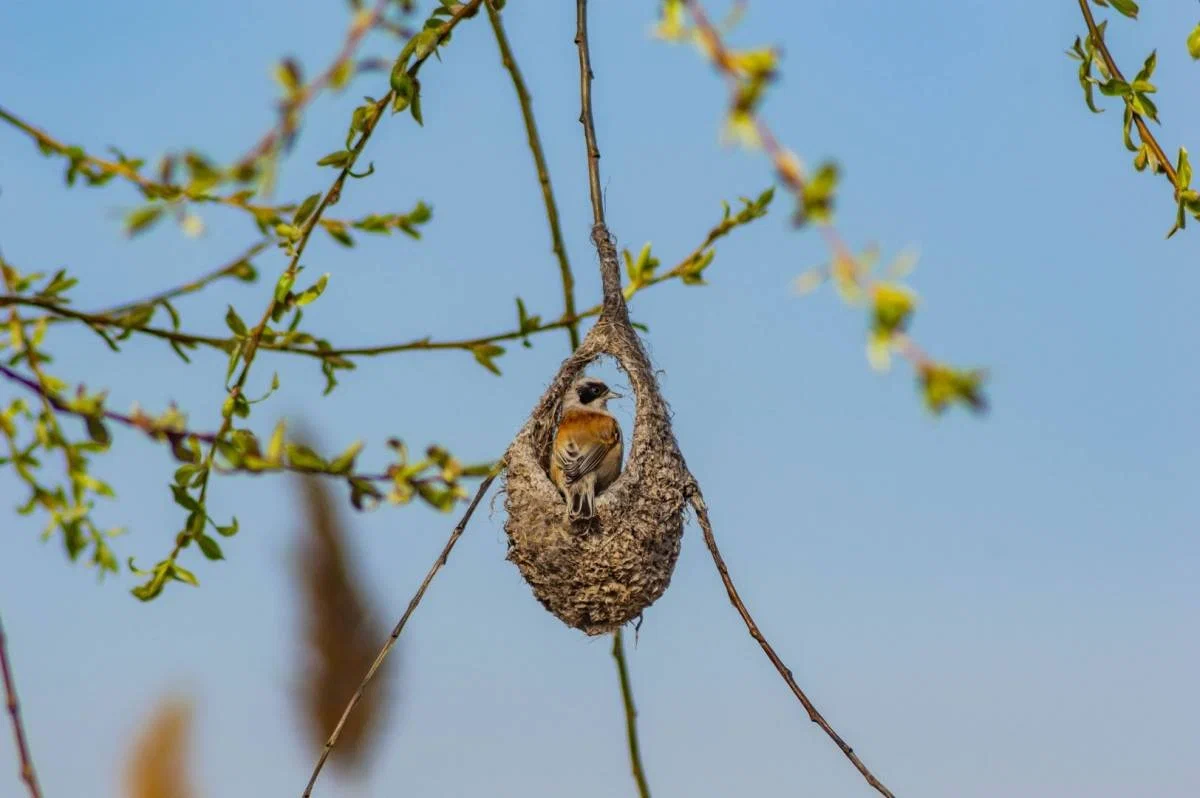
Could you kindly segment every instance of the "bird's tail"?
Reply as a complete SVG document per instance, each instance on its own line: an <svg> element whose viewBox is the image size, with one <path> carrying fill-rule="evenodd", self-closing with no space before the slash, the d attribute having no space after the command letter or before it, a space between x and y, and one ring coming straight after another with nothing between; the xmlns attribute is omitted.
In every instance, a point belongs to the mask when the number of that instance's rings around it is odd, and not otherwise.
<svg viewBox="0 0 1200 798"><path fill-rule="evenodd" d="M592 518L595 513L595 474L590 474L568 486L568 515L571 520Z"/></svg>

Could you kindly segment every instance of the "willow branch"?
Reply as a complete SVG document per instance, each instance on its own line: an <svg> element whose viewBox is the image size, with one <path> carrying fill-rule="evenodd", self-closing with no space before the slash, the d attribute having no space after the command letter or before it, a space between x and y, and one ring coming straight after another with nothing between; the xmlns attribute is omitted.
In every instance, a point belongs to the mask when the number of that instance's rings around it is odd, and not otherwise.
<svg viewBox="0 0 1200 798"><path fill-rule="evenodd" d="M0 620L0 670L3 676L7 707L10 718L19 759L21 779L25 782L31 798L41 798L41 793L33 761L22 720L14 676L8 655L7 646L2 620Z"/></svg>
<svg viewBox="0 0 1200 798"><path fill-rule="evenodd" d="M516 329L470 338L434 340L427 336L408 341L388 344L320 349L311 346L260 340L258 349L323 359L336 357L377 356L413 351L459 350L469 351L484 344L523 339L533 335L568 328L601 313L604 304L597 304L574 316L564 316L522 330ZM105 311L85 312L44 297L20 295L0 295L0 307L18 305L39 308L56 317L78 321L92 328L112 328L149 336L187 346L206 346L227 353L237 344L236 339L133 324L119 316L151 302L129 303ZM693 262L717 240L728 233L732 226L722 222L709 230L702 243L670 269L638 283L628 285L627 299L654 285L683 277ZM171 293L165 291L161 298L167 298ZM180 293L187 293L179 288L171 290ZM25 319L27 325L36 319Z"/></svg>
<svg viewBox="0 0 1200 798"><path fill-rule="evenodd" d="M79 171L94 182L102 182L111 177L118 177L137 187L145 198L165 202L179 202L217 204L237 209L249 213L257 220L280 220L284 214L294 211L297 206L291 203L276 206L250 203L248 199L252 192L242 191L224 195L199 191L176 183L155 181L145 176L128 163L116 162L94 156L77 147L70 146L0 106L0 119L28 135L42 150L66 158L76 165ZM346 221L338 220L344 226Z"/></svg>
<svg viewBox="0 0 1200 798"><path fill-rule="evenodd" d="M12 347L24 356L26 362L36 378L41 402L45 411L45 422L48 429L50 440L63 440L53 406L48 396L50 392L49 383L41 365L42 358L32 338L25 329L16 307L11 307L10 312L10 331ZM15 288L13 274L7 264L0 257L0 277L7 291L11 293ZM70 447L61 446L66 474L74 474L77 456ZM82 504L82 488L77 481L72 480L72 495L76 508Z"/></svg>
<svg viewBox="0 0 1200 798"><path fill-rule="evenodd" d="M56 413L86 420L100 418L140 432L157 442L166 442L174 448L190 442L210 445L219 442L216 433L198 432L175 426L166 426L144 413L125 414L105 409L96 414L72 407L39 383L0 363L0 376L41 397ZM280 462L261 468L216 465L215 471L224 474L236 474L293 473L332 477L345 480L380 483L395 482L395 475L390 471L378 473L342 473L291 463ZM413 485L438 483L437 478L414 478L407 481ZM464 469L464 476L477 476L484 466L474 465Z"/></svg>
<svg viewBox="0 0 1200 798"><path fill-rule="evenodd" d="M189 281L138 300L130 301L89 313L75 312L71 314L59 312L64 303L46 299L15 296L0 296L0 307L8 305L25 305L42 308L48 311L47 315L22 319L22 323L26 326L43 322L53 324L69 320L82 321L91 325L111 322L111 326L120 327L120 323L113 318L147 307L167 302L182 296L198 292L212 283L229 276L236 276L243 271L251 259L261 253L272 242L265 240L253 245L225 264ZM177 337L167 339L189 344L186 334L179 335L176 330Z"/></svg>
<svg viewBox="0 0 1200 798"><path fill-rule="evenodd" d="M311 796L315 784L326 762L337 742L349 716L362 697L369 683L395 645L407 622L418 606L431 582L441 568L445 565L452 550L463 533L477 506L495 478L497 473L493 472L480 485L460 521L455 527L445 545L423 580L382 648L347 704L338 722L325 744L303 793L303 798Z"/></svg>
<svg viewBox="0 0 1200 798"><path fill-rule="evenodd" d="M693 481L690 492L690 501L702 530L706 545L710 552L725 588L730 601L741 617L750 635L760 646L777 671L804 708L812 722L816 723L837 746L863 776L870 785L887 798L894 798L893 793L873 775L853 750L838 734L819 712L805 693L797 684L791 671L784 663L759 629L736 589L714 537L706 504L697 484Z"/></svg>
<svg viewBox="0 0 1200 798"><path fill-rule="evenodd" d="M1141 115L1130 110L1141 141L1151 149L1169 181L1175 189L1177 196L1180 189L1177 172ZM1112 77L1122 82L1126 81L1110 52L1095 21L1087 0L1078 0L1081 12L1088 28L1090 37L1095 45Z"/></svg>
<svg viewBox="0 0 1200 798"><path fill-rule="evenodd" d="M564 242L549 172L532 109L532 100L511 49L500 14L494 6L494 0L488 0L485 4L501 56L502 63L510 75L519 103L528 141L528 145L533 158L541 191L554 254L558 262L564 297L564 318L576 319L576 310L574 292L574 280ZM572 352L579 347L580 339L577 320L568 324L567 329Z"/></svg>
<svg viewBox="0 0 1200 798"><path fill-rule="evenodd" d="M280 111L280 120L244 155L237 162L238 167L248 166L275 150L282 140L288 139L295 131L295 116L314 100L333 80L335 76L350 62L367 32L377 26L382 27L384 13L393 0L378 0L371 9L354 15L344 41L333 61L317 78L301 87L298 91L283 102Z"/></svg>
<svg viewBox="0 0 1200 798"><path fill-rule="evenodd" d="M641 757L636 720L637 716L624 649L622 632L619 628L613 637L612 655L617 665L626 722L626 730L631 768L641 798L650 798L650 792Z"/></svg>

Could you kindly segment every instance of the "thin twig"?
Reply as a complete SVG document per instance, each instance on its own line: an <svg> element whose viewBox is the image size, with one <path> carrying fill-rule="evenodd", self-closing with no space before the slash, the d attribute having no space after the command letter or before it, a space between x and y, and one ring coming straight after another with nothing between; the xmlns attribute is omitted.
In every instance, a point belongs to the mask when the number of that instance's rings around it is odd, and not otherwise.
<svg viewBox="0 0 1200 798"><path fill-rule="evenodd" d="M445 565L449 555L464 531L477 506L495 478L497 473L493 472L482 482L460 521L453 530L447 542L429 570L395 627L348 703L332 733L326 742L303 793L303 798L309 798L325 763L337 742L350 714L362 697L367 686L396 643L401 632L423 597L429 585L440 569Z"/></svg>
<svg viewBox="0 0 1200 798"><path fill-rule="evenodd" d="M106 409L99 412L99 417L139 431L156 441L167 441L174 449L192 441L205 444L217 443L217 434L208 432L197 432L175 427L167 427L146 414L138 413L129 415ZM290 463L281 462L266 468L228 467L217 464L214 469L220 474L233 474L237 473L254 475L284 472L331 477L362 482L395 483L396 477L390 470L382 473L341 473ZM37 382L0 363L0 376L18 384L30 392L38 395L58 413L85 419L95 419L97 415L70 406L57 395L47 390ZM435 477L421 477L407 480L411 485L436 484L442 480ZM485 467L472 465L463 476L480 476L476 471Z"/></svg>
<svg viewBox="0 0 1200 798"><path fill-rule="evenodd" d="M624 649L622 632L619 628L613 637L612 655L617 664L626 722L626 729L632 774L637 785L641 798L650 798L650 792L641 757L636 720L637 717Z"/></svg>
<svg viewBox="0 0 1200 798"><path fill-rule="evenodd" d="M485 344L524 339L532 335L567 328L600 314L604 304L598 304L572 317L564 316L522 330L516 329L472 338L433 340L427 336L400 343L323 349L306 345L260 341L257 349L324 359L348 357L371 357L413 351L460 350L469 351ZM186 346L206 346L228 353L237 343L237 339L205 335L146 325L136 325L118 315L134 309L138 306L131 304L99 312L80 311L55 300L36 296L0 294L0 307L15 305L40 308L53 316L77 321L94 328L114 328L165 340ZM671 269L630 286L629 298L651 286L684 276L697 258L717 239L727 233L719 223L710 230L701 244ZM24 319L26 326L37 319Z"/></svg>
<svg viewBox="0 0 1200 798"><path fill-rule="evenodd" d="M577 18L577 29L575 41L579 53L581 112L579 120L584 129L588 163L589 188L595 226L603 226L605 222L599 167L600 153L596 138L591 99L591 84L594 77L590 61L590 51L587 30L587 0L576 0Z"/></svg>
<svg viewBox="0 0 1200 798"><path fill-rule="evenodd" d="M79 172L94 180L100 180L106 175L123 179L136 186L147 199L176 202L215 203L249 212L256 217L273 218L295 207L288 205L279 206L257 205L249 203L244 192L222 195L196 191L182 185L165 181L159 182L146 177L128 163L119 163L91 155L77 148L69 146L43 130L17 116L12 112L0 107L0 120L4 121L31 137L40 148L71 160Z"/></svg>
<svg viewBox="0 0 1200 798"><path fill-rule="evenodd" d="M1140 140L1151 149L1158 163L1162 166L1164 173L1178 194L1180 189L1177 172L1140 114L1131 110L1132 118L1139 134ZM1087 0L1078 0L1081 11L1089 31L1090 37L1101 55L1108 70L1115 79L1125 83L1125 79L1110 52L1095 21Z"/></svg>
<svg viewBox="0 0 1200 798"><path fill-rule="evenodd" d="M27 786L31 798L41 798L41 793L21 716L15 682L8 654L2 619L0 619L0 668L4 681L7 707L10 717L19 759L21 777Z"/></svg>
<svg viewBox="0 0 1200 798"><path fill-rule="evenodd" d="M281 139L285 141L295 132L295 115L304 109L333 79L336 74L349 62L368 31L374 27L381 25L384 13L393 0L378 0L369 11L355 13L341 48L335 58L324 72L282 103L279 122L275 125L244 155L237 162L238 166L251 165L260 158L267 155L278 146Z"/></svg>
<svg viewBox="0 0 1200 798"><path fill-rule="evenodd" d="M574 280L564 242L549 172L532 109L532 100L511 49L500 14L494 6L494 0L487 0L485 4L501 56L502 63L509 73L518 99L531 153L533 157L541 190L554 253L558 262L564 297L564 318L576 318ZM578 348L580 340L577 320L568 324L567 328L572 352Z"/></svg>
<svg viewBox="0 0 1200 798"><path fill-rule="evenodd" d="M234 273L269 246L273 242L265 240L256 243L246 249L240 254L223 265L201 276L180 285L159 292L139 300L122 303L97 312L101 315L120 315L142 307L156 304L198 291L216 280Z"/></svg>
<svg viewBox="0 0 1200 798"><path fill-rule="evenodd" d="M271 242L266 239L251 246L225 264L189 281L138 300L126 302L97 311L72 315L56 312L63 303L49 300L29 302L10 296L0 296L0 307L11 304L23 304L48 309L47 315L22 319L22 324L27 326L44 322L52 324L74 319L88 323L102 323L103 317L118 317L138 309L159 304L195 292L224 277L234 275L254 257L261 253ZM112 326L120 326L114 321ZM179 342L187 341L175 338Z"/></svg>
<svg viewBox="0 0 1200 798"><path fill-rule="evenodd" d="M604 303L602 317L618 318L628 323L628 310L621 286L620 270L614 241L605 221L599 166L600 154L595 131L591 94L591 86L594 76L590 59L590 48L587 30L587 0L576 0L577 22L575 42L578 48L579 60L581 110L579 120L583 127L586 147L589 187L594 223L591 237L599 255Z"/></svg>
<svg viewBox="0 0 1200 798"><path fill-rule="evenodd" d="M750 635L760 646L782 678L805 709L811 721L817 724L839 748L872 787L888 798L894 798L893 793L871 773L854 751L838 734L816 708L796 682L791 671L784 663L758 628L735 587L723 558L717 546L705 502L698 485L692 481L690 501L702 530L705 541L720 575L730 601L741 617Z"/></svg>

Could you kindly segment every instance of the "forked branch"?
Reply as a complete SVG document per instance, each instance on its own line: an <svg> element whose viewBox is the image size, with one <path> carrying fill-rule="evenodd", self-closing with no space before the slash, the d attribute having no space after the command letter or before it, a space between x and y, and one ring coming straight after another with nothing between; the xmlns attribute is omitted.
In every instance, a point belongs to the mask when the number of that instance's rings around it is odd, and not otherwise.
<svg viewBox="0 0 1200 798"><path fill-rule="evenodd" d="M8 655L2 620L0 620L0 671L3 677L7 707L10 717L21 769L20 774L27 787L31 798L41 798L41 793L21 716L14 677Z"/></svg>
<svg viewBox="0 0 1200 798"><path fill-rule="evenodd" d="M694 481L690 500L702 530L706 545L712 556L728 595L730 601L741 617L749 633L760 646L780 675L807 712L810 720L818 725L835 743L871 786L888 798L894 798L893 793L873 775L853 750L830 725L816 708L795 680L791 670L787 667L761 632L742 600L732 580L714 537L705 501L698 485Z"/></svg>

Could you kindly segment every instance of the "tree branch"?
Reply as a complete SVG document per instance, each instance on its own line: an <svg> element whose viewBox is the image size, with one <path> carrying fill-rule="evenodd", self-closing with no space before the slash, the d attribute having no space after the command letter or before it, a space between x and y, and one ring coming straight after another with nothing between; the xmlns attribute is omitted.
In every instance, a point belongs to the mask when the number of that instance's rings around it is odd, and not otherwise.
<svg viewBox="0 0 1200 798"><path fill-rule="evenodd" d="M429 570L382 648L348 703L332 733L326 742L301 798L309 798L325 763L337 742L350 714L361 699L367 686L396 643L404 627L422 599L429 585L438 572L446 563L449 555L464 531L477 506L495 478L497 472L493 471L481 484L463 516L452 532L447 542Z"/></svg>
<svg viewBox="0 0 1200 798"><path fill-rule="evenodd" d="M488 0L485 4L501 56L502 63L510 75L518 99L531 153L533 157L541 190L554 253L558 261L564 297L564 319L575 319L567 325L571 350L577 349L580 341L574 294L574 279L567 255L547 164L532 109L532 101L508 41L499 11L494 7L494 0Z"/></svg>
<svg viewBox="0 0 1200 798"><path fill-rule="evenodd" d="M871 773L854 751L837 733L816 708L796 682L791 671L784 663L758 628L735 587L714 537L705 501L693 476L690 501L702 530L705 541L720 575L730 601L741 617L750 635L760 646L777 671L807 712L810 720L818 725L840 749L873 788L888 798L894 798L893 793Z"/></svg>
<svg viewBox="0 0 1200 798"><path fill-rule="evenodd" d="M1177 197L1180 190L1177 172L1140 114L1131 111L1132 117L1140 138L1152 151L1167 178L1175 189ZM1122 82L1126 81L1107 47L1088 4L1089 0L1078 0L1081 12L1088 28L1090 36L1101 56L1112 77Z"/></svg>
<svg viewBox="0 0 1200 798"><path fill-rule="evenodd" d="M154 441L166 441L174 450L191 441L203 444L216 444L218 440L216 433L191 431L177 426L167 426L148 415L138 412L131 415L105 409L96 414L70 406L59 396L49 391L37 382L0 363L0 376L13 382L46 401L55 412L86 420L101 418L141 432ZM229 467L217 465L216 472L224 474L257 474L283 472L331 477L351 481L381 483L394 483L397 476L390 470L379 473L362 473L340 472L282 461L259 468L240 466ZM479 476L489 465L471 465L464 468L463 476ZM410 485L435 484L441 481L437 478L418 477L407 480Z"/></svg>
<svg viewBox="0 0 1200 798"><path fill-rule="evenodd" d="M624 650L622 633L619 629L613 636L612 655L617 664L622 698L626 720L626 729L631 769L641 798L650 798L650 792L641 757L636 720L637 716Z"/></svg>
<svg viewBox="0 0 1200 798"><path fill-rule="evenodd" d="M595 226L599 227L605 225L605 219L599 169L600 153L596 137L592 109L591 86L594 75L590 62L590 52L587 29L587 0L576 0L577 20L577 30L575 40L578 50L579 59L581 110L579 121L583 125L588 162L589 188Z"/></svg>
<svg viewBox="0 0 1200 798"><path fill-rule="evenodd" d="M565 316L521 330L515 329L472 338L433 340L427 336L400 343L320 349L312 346L260 340L258 349L311 357L318 359L363 356L377 356L410 351L460 350L469 351L484 344L523 339L529 336L570 327L582 321L599 315L604 306L598 303L573 317ZM94 328L113 328L146 335L186 346L207 346L228 354L236 344L236 339L205 335L144 325L138 326L122 320L119 315L150 304L152 297L140 303L129 303L104 311L88 312L77 310L59 302L39 296L0 295L0 307L19 305L40 308L53 316L77 321ZM716 241L743 223L725 219L710 229L701 244L669 270L628 286L625 299L630 299L648 287L687 276L691 267ZM161 293L157 301L189 291L187 285ZM237 267L236 261L224 268ZM27 325L38 319L25 319Z"/></svg>
<svg viewBox="0 0 1200 798"><path fill-rule="evenodd" d="M0 668L2 672L5 689L7 707L10 717L20 765L20 775L26 785L31 798L41 798L41 793L21 716L15 681L8 655L7 646L2 620L0 620Z"/></svg>

